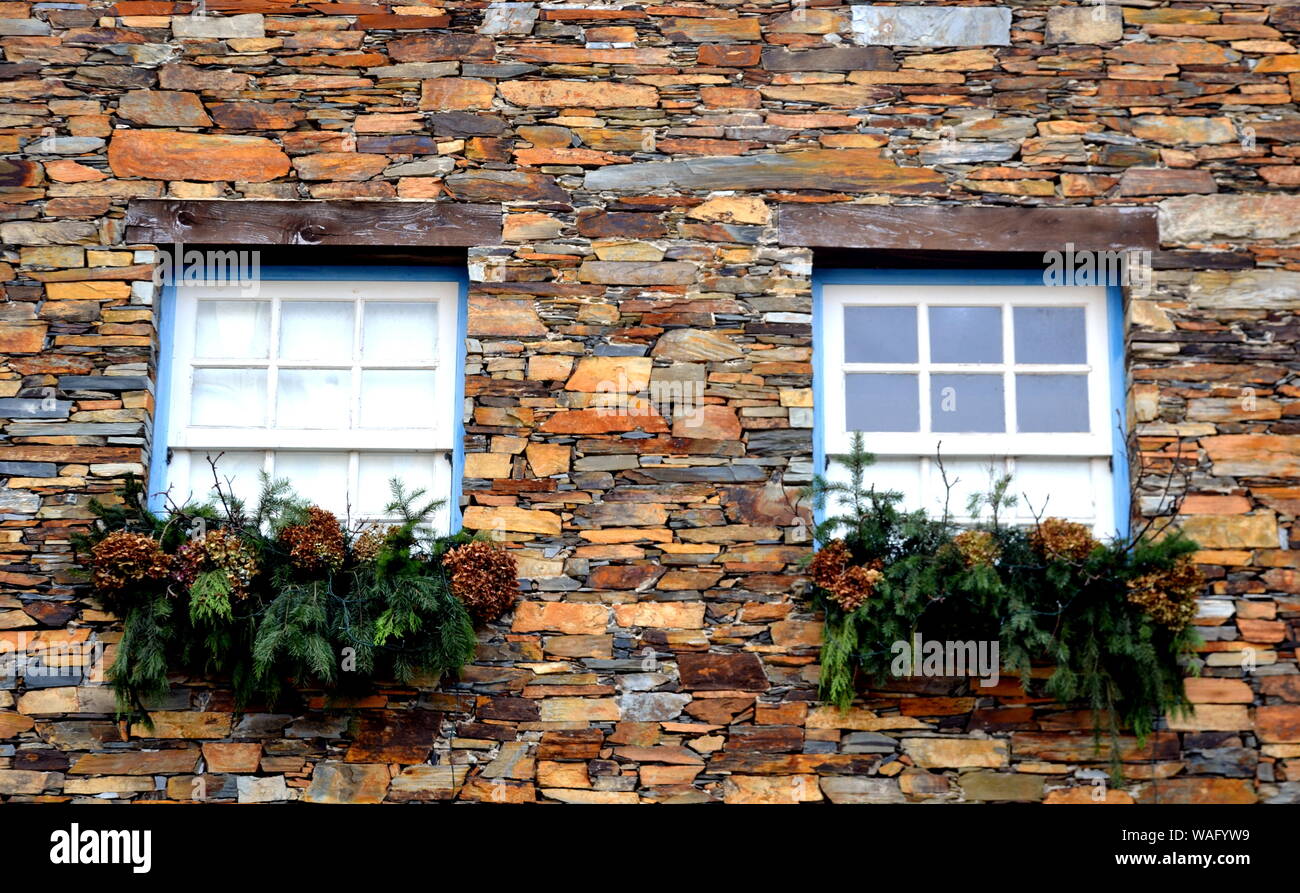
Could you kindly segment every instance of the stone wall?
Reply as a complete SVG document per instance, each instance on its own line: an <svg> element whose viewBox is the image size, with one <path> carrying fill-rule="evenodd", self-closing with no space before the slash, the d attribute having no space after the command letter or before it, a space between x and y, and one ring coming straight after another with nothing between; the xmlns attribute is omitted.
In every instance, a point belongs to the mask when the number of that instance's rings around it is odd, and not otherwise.
<svg viewBox="0 0 1300 893"><path fill-rule="evenodd" d="M430 7L381 3L208 0L205 17L168 0L38 3L0 0L0 353L0 552L0 637L39 653L57 642L105 642L110 661L119 630L75 577L69 538L147 455L157 361L153 246L126 243L122 216L131 198L428 200L502 203L503 244L471 248L465 525L502 530L517 547L527 590L516 612L484 635L478 662L441 689L383 688L341 711L310 691L292 713L236 712L221 680L179 678L151 733L114 723L109 689L51 678L0 679L0 796L5 799L502 800L733 802L987 800L1091 802L1106 756L1093 753L1088 716L1047 703L1009 680L977 692L946 679L873 693L846 715L815 702L819 624L798 597L810 534L794 496L811 474L811 250L776 247L775 209L810 202L1159 206L1162 235L1156 292L1130 301L1131 417L1155 484L1179 461L1192 471L1186 523L1213 583L1202 612L1206 674L1188 685L1196 713L1123 752L1129 787L1105 792L1108 802L1290 801L1300 794L1300 695L1293 643L1300 609L1300 553L1291 548L1300 496L1299 272L1300 185L1300 8L1270 0L1082 6L1048 2L858 5L719 2L679 5L454 2ZM637 394L658 382L700 383L707 402L701 427L659 415L612 417L597 411L599 384L622 375Z"/></svg>

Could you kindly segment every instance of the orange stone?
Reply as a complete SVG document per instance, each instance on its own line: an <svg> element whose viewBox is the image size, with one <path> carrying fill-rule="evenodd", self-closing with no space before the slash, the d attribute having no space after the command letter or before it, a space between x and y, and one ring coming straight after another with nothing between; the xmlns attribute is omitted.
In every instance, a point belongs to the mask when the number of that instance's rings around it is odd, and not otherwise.
<svg viewBox="0 0 1300 893"><path fill-rule="evenodd" d="M57 160L45 162L45 172L51 180L64 183L93 182L107 179L107 174L94 168L69 160Z"/></svg>
<svg viewBox="0 0 1300 893"><path fill-rule="evenodd" d="M355 181L368 180L384 170L389 164L388 156L345 152L327 152L303 156L293 159L293 165L301 180Z"/></svg>
<svg viewBox="0 0 1300 893"><path fill-rule="evenodd" d="M658 105L658 91L652 86L609 82L549 81L505 81L498 85L499 92L510 103L525 108L548 107L616 108L652 108Z"/></svg>
<svg viewBox="0 0 1300 893"><path fill-rule="evenodd" d="M422 82L421 95L419 108L423 110L459 110L491 108L495 92L492 82L471 78L448 78L427 79Z"/></svg>
<svg viewBox="0 0 1300 893"><path fill-rule="evenodd" d="M606 606L596 604L525 601L518 604L514 616L513 631L518 633L533 632L557 632L572 635L600 635L604 633L608 624L609 610Z"/></svg>
<svg viewBox="0 0 1300 893"><path fill-rule="evenodd" d="M249 773L256 772L260 763L262 747L260 743L218 742L206 742L201 747L208 771L218 773Z"/></svg>
<svg viewBox="0 0 1300 893"><path fill-rule="evenodd" d="M576 369L565 385L565 390L586 392L633 393L644 391L649 383L653 361L647 357L584 357L579 360Z"/></svg>
<svg viewBox="0 0 1300 893"><path fill-rule="evenodd" d="M285 175L290 167L289 157L271 140L249 136L209 135L161 130L123 130L116 133L109 145L108 159L115 176L168 180L267 182Z"/></svg>

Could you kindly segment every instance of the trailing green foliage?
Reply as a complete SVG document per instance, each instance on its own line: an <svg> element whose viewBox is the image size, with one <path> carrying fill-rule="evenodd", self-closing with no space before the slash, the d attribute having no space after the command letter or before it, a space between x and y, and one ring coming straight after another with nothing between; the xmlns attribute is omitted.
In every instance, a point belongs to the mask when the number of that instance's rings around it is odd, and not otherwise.
<svg viewBox="0 0 1300 893"><path fill-rule="evenodd" d="M925 641L997 641L1004 671L1019 675L1028 688L1034 666L1052 666L1043 693L1064 704L1082 704L1091 710L1097 746L1104 732L1113 742L1125 730L1144 740L1161 714L1186 710L1182 676L1199 640L1188 625L1197 577L1187 558L1198 546L1178 533L1098 544L1081 526L1046 518L1029 530L1004 523L1005 512L1015 504L1008 477L991 479L988 491L971 498L967 515L981 520L974 527L954 524L946 508L940 518L900 509L901 493L877 490L867 482L873 458L857 434L850 454L840 459L850 472L847 484L817 478L807 492L819 509L831 502L839 511L819 525L814 535L823 548L812 560L813 599L826 614L821 673L821 697L846 709L863 685L883 686L895 672L896 642L910 643L919 632ZM1159 602L1183 620L1161 622L1130 596L1141 585L1154 590ZM849 567L880 569L877 574L844 573Z"/></svg>
<svg viewBox="0 0 1300 893"><path fill-rule="evenodd" d="M101 523L75 545L88 561L98 597L123 617L124 631L110 674L117 693L119 710L147 723L146 706L167 694L169 673L229 675L239 705L278 703L297 685L335 691L362 690L379 678L408 684L419 677L456 672L474 656L478 640L469 614L441 564L448 549L473 540L469 535L435 536L427 522L442 503L392 481L392 501L384 513L398 523L345 532L333 516L298 499L287 482L263 477L259 499L246 505L218 479L213 503L172 507L162 518L147 511L137 481L128 479L121 504L94 506Z"/></svg>

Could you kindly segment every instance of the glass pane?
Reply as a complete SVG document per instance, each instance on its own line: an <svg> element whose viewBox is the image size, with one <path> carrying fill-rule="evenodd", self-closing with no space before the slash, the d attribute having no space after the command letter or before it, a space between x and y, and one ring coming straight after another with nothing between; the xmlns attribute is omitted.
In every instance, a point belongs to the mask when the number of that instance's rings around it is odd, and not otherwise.
<svg viewBox="0 0 1300 893"><path fill-rule="evenodd" d="M847 374L846 378L846 431L919 432L919 400L917 375L908 374Z"/></svg>
<svg viewBox="0 0 1300 893"><path fill-rule="evenodd" d="M1084 307L1014 307L1014 320L1015 362L1031 364L1082 364L1087 362Z"/></svg>
<svg viewBox="0 0 1300 893"><path fill-rule="evenodd" d="M260 491L259 473L264 469L264 454L260 452L199 452L190 453L190 467L188 489L191 499L196 502L216 501L215 484L219 475L223 489L250 504L255 501ZM208 460L210 456L216 463L216 477ZM186 495L182 493L172 495L178 499Z"/></svg>
<svg viewBox="0 0 1300 893"><path fill-rule="evenodd" d="M432 303L382 303L368 302L364 305L363 362L428 361L435 357L436 328L438 306Z"/></svg>
<svg viewBox="0 0 1300 893"><path fill-rule="evenodd" d="M319 302L285 301L281 306L279 357L284 360L324 360L337 363L351 363L352 355L355 304L351 302Z"/></svg>
<svg viewBox="0 0 1300 893"><path fill-rule="evenodd" d="M341 520L345 520L349 505L348 482L348 454L344 452L301 452L283 451L275 454L273 475L277 478L290 478L296 493L312 503L335 513Z"/></svg>
<svg viewBox="0 0 1300 893"><path fill-rule="evenodd" d="M970 516L969 507L971 496L988 494L999 479L1006 474L1006 463L1002 458L977 457L961 458L948 456L943 459L943 469L934 461L929 462L929 503L923 506L934 518L942 515L946 498L950 517L973 521L975 516ZM986 502L982 502L979 511L986 520L990 514ZM1017 484L1014 478L1009 491L1010 496L1018 494ZM945 471L951 490L946 491L943 477ZM1002 518L1008 514L1003 511Z"/></svg>
<svg viewBox="0 0 1300 893"><path fill-rule="evenodd" d="M1089 407L1087 375L1016 375L1017 403L1017 427L1021 433L1089 432Z"/></svg>
<svg viewBox="0 0 1300 893"><path fill-rule="evenodd" d="M1021 458L1016 460L1016 473L1013 488L1018 495L1022 494L1016 509L1016 516L1023 521L1033 521L1035 512L1043 517L1053 516L1092 523L1096 517L1096 496L1099 492L1108 499L1112 493L1109 487L1094 485L1091 459L1054 458L1050 459L1031 459Z"/></svg>
<svg viewBox="0 0 1300 893"><path fill-rule="evenodd" d="M194 425L245 427L261 427L265 425L265 415L267 372L262 369L231 369L197 368L193 370L193 380L190 421Z"/></svg>
<svg viewBox="0 0 1300 893"><path fill-rule="evenodd" d="M916 307L845 307L845 361L852 363L914 363L918 360Z"/></svg>
<svg viewBox="0 0 1300 893"><path fill-rule="evenodd" d="M270 321L270 306L268 302L243 301L199 301L197 305L194 356L199 358L248 359L264 359L268 356Z"/></svg>
<svg viewBox="0 0 1300 893"><path fill-rule="evenodd" d="M276 428L341 429L349 427L349 412L351 400L351 372L339 370L302 370L281 368L279 372L276 402Z"/></svg>
<svg viewBox="0 0 1300 893"><path fill-rule="evenodd" d="M877 492L895 491L903 494L904 498L899 505L902 509L912 510L920 507L920 464L917 458L894 458L880 457L867 469L864 482L867 487L874 487ZM827 479L833 482L846 484L850 483L850 475L845 465L838 461L831 461L826 471ZM843 496L833 495L828 498L828 514L839 514L852 509Z"/></svg>
<svg viewBox="0 0 1300 893"><path fill-rule="evenodd" d="M1000 307L930 307L929 312L931 363L1000 363L1002 359L1002 311Z"/></svg>
<svg viewBox="0 0 1300 893"><path fill-rule="evenodd" d="M933 374L931 378L931 430L937 432L954 432L977 433L1000 432L1005 431L1005 416L1003 396L1003 376L990 374Z"/></svg>
<svg viewBox="0 0 1300 893"><path fill-rule="evenodd" d="M425 489L425 496L419 501L422 505L435 498L446 498L447 494L437 492L435 485L435 462L447 462L443 454L417 453L362 453L359 459L358 509L361 515L368 517L385 516L384 509L391 500L390 480L395 477L401 481L408 493L418 489Z"/></svg>
<svg viewBox="0 0 1300 893"><path fill-rule="evenodd" d="M360 425L367 428L437 428L435 413L436 400L435 373L430 371L367 370L362 373Z"/></svg>

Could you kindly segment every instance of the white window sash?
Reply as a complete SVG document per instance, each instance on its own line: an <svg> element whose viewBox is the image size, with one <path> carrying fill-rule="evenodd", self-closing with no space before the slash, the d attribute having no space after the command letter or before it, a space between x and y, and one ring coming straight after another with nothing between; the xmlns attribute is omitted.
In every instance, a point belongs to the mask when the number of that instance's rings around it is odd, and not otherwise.
<svg viewBox="0 0 1300 893"><path fill-rule="evenodd" d="M455 356L458 293L456 283L428 281L412 282L371 281L319 282L298 281L263 283L263 294L243 295L240 287L208 286L177 287L176 337L169 411L171 431L169 447L198 449L299 448L321 449L324 442L334 449L452 450L454 438L455 388L455 362L438 359ZM265 412L268 423L273 418L278 377L274 374L279 368L351 370L351 411L358 412L362 370L426 370L435 372L434 426L414 428L287 429L198 426L189 423L195 368L265 368L269 374ZM362 363L360 328L363 311L354 315L353 357L348 362L280 361L276 356L281 302L295 300L358 302L436 302L438 312L435 356L427 363L396 362ZM269 301L274 297L269 338L271 356L261 360L195 358L195 324L199 299L230 301Z"/></svg>
<svg viewBox="0 0 1300 893"><path fill-rule="evenodd" d="M979 455L1110 456L1115 419L1111 418L1105 289L1034 286L915 286L827 284L822 289L824 360L819 372L827 377L823 388L825 449L828 454L845 454L851 449L852 432L847 429L845 374L861 372L911 372L919 375L921 388L920 432L864 432L870 451L882 455L933 455L940 442L944 455ZM1003 364L930 364L927 309L931 306L1023 306L1082 307L1085 311L1087 363L1075 365L1017 365L1007 360L1015 355L1009 310L1003 313ZM929 418L925 397L929 397L929 374L938 372L979 372L1003 374L1007 431L996 433L928 432ZM1088 374L1089 433L1015 433L1015 374L1040 374L1065 371ZM918 364L884 364L846 363L844 357L844 311L850 306L908 306L917 308Z"/></svg>
<svg viewBox="0 0 1300 893"><path fill-rule="evenodd" d="M178 286L175 292L176 312L173 356L161 359L172 364L170 393L165 396L169 420L167 482L177 500L188 494L194 462L207 464L204 455L222 452L262 452L262 470L276 475L274 457L295 452L321 452L347 455L347 492L339 497L350 504L351 520L359 520L360 456L417 453L432 460L433 488L426 498L448 498L452 491L451 462L455 436L455 415L460 409L456 383L458 288L456 282L352 280L348 281L264 281L258 294L243 294L239 286ZM351 372L350 420L359 412L362 371L417 370L434 372L433 425L422 427L276 429L272 427L203 426L190 424L194 368L245 368L266 370L269 376L264 419L269 426L275 416L277 369L345 370ZM358 305L354 311L352 357L304 361L278 359L280 308L288 301L335 301ZM270 302L268 357L254 360L194 357L198 301L203 300ZM365 303L432 303L437 307L436 340L432 356L415 360L363 361L362 325ZM451 508L445 504L433 521L438 530L449 529Z"/></svg>
<svg viewBox="0 0 1300 893"><path fill-rule="evenodd" d="M1017 460L1052 460L1087 480L1088 493L1069 493L1073 502L1088 502L1092 511L1060 511L1047 499L1045 513L1082 521L1107 534L1115 530L1111 461L1115 420L1111 407L1107 296L1105 288L1031 286L839 284L823 285L821 361L815 373L824 376L821 397L823 447L828 458L827 477L847 481L847 471L830 457L850 453L853 433L847 428L845 375L853 373L911 373L919 377L919 432L863 432L866 448L896 469L913 469L918 487L905 501L905 507L924 507L934 516L942 508L943 488L935 459L937 450L947 462L989 462L998 474L1012 474L1012 492L1020 502L1003 520L1012 523L1030 523L1043 504L1029 504L1016 485ZM958 433L929 431L930 373L973 372L1002 374L1006 431L997 433ZM1061 373L1088 374L1089 432L1016 433L1015 374ZM934 306L1001 306L1003 354L1001 363L930 363L928 308ZM1085 313L1086 363L1077 364L1015 364L1014 355L1013 308L1022 306L1081 307ZM918 348L917 363L849 363L845 361L845 308L855 306L903 306L916 308ZM955 521L968 521L964 499L954 496L949 508ZM831 503L827 514L839 514L841 508ZM1058 491L1058 505L1067 494Z"/></svg>

